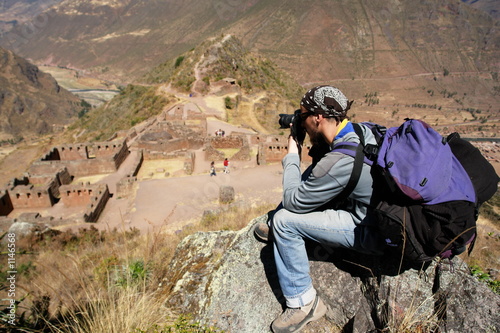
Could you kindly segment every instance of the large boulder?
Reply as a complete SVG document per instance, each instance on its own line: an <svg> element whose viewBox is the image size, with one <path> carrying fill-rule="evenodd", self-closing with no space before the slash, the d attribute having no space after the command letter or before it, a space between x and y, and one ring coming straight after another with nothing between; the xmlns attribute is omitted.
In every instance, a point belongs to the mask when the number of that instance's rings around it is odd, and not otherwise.
<svg viewBox="0 0 500 333"><path fill-rule="evenodd" d="M345 332L369 332L391 327L393 331L411 331L419 328L422 332L436 330L436 324L444 332L491 332L500 326L500 297L471 275L465 263L458 258L440 264L434 263L420 269L400 267L399 262L376 257L361 255L347 251L326 249L315 243L308 243L311 273L315 287L328 307L327 315L319 321L308 324L302 332L329 332L334 329ZM283 310L284 300L278 283L271 245L260 243L252 236L255 223L266 221L267 216L262 216L252 221L246 228L237 232L227 231L194 234L186 238L179 244L162 286L166 295L166 305L181 312L193 314L195 319L205 325L214 326L227 332L268 332L272 321Z"/></svg>

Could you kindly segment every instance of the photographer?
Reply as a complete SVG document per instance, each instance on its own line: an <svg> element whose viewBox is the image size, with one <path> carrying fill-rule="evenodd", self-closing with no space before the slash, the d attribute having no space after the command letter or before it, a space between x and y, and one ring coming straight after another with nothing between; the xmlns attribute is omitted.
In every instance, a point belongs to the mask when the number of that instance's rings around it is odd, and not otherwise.
<svg viewBox="0 0 500 333"><path fill-rule="evenodd" d="M300 111L296 110L291 126L291 135L288 142L288 153L283 160L283 198L281 204L270 221L271 231L266 223L257 224L255 231L256 237L266 241L273 236L274 255L280 285L286 301L286 310L272 322L273 332L297 332L309 322L321 318L326 312L326 307L316 293L309 274L309 264L304 237L328 246L348 248L367 253L376 253L375 238L365 234L359 224L365 219L372 192L372 180L369 166L364 163L359 181L352 192L346 199L338 200L338 196L346 186L353 170L354 158L345 154L330 151L333 145L342 142L360 142L346 115L352 104L339 89L331 86L318 86L308 91L302 98ZM329 147L329 151L313 159L314 164L301 175L299 154L306 132L309 136L313 147ZM375 143L372 132L361 125L366 143Z"/></svg>

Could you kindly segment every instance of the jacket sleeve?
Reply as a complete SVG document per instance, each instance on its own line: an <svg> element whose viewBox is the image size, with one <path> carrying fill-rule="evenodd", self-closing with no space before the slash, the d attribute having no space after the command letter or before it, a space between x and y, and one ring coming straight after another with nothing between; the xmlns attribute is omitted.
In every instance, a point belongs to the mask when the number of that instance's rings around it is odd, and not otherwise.
<svg viewBox="0 0 500 333"><path fill-rule="evenodd" d="M327 153L315 166L305 180L301 180L300 161L298 154L290 154L286 155L282 162L283 166L283 207L291 212L300 213L306 213L315 210L336 197L343 189L346 185L350 176L352 170L353 158L344 154L334 153Z"/></svg>

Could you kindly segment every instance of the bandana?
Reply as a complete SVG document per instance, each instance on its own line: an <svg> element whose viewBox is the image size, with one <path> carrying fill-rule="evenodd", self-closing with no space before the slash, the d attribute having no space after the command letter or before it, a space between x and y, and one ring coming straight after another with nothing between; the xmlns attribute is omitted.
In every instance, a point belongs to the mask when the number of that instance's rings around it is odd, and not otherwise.
<svg viewBox="0 0 500 333"><path fill-rule="evenodd" d="M306 93L303 97L300 104L310 111L317 113L322 113L329 117L345 117L353 102L348 100L344 94L337 88L330 86L317 86Z"/></svg>

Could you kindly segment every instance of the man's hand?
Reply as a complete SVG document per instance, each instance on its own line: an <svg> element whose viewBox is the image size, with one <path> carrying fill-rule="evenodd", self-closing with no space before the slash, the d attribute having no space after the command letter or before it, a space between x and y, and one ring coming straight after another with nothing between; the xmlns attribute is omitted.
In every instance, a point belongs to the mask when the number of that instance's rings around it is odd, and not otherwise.
<svg viewBox="0 0 500 333"><path fill-rule="evenodd" d="M288 153L296 153L300 155L299 152L299 147L297 143L294 138L290 135L288 141Z"/></svg>

